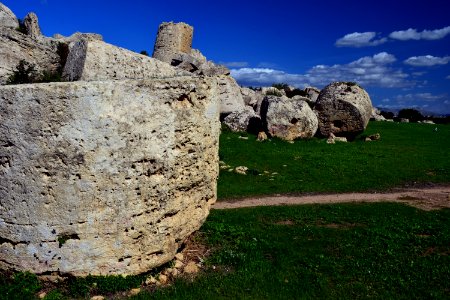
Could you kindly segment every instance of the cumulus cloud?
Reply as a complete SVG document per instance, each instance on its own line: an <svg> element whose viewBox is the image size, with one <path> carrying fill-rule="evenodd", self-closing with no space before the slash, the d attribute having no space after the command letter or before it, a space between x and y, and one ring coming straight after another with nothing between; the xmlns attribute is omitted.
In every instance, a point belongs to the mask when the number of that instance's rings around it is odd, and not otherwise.
<svg viewBox="0 0 450 300"><path fill-rule="evenodd" d="M419 32L415 29L410 28L406 30L400 31L396 31L392 32L389 36L391 39L402 40L400 41L413 40L437 40L442 39L447 36L450 32L450 26L448 26L441 29L431 30L424 30L421 32Z"/></svg>
<svg viewBox="0 0 450 300"><path fill-rule="evenodd" d="M428 93L413 93L402 95L398 95L395 99L399 102L421 101L420 102L426 101L424 102L433 102L444 99L447 95L446 94L436 95L426 92Z"/></svg>
<svg viewBox="0 0 450 300"><path fill-rule="evenodd" d="M395 110L408 107L411 108L416 108L421 110L425 110L428 112L432 112L440 114L443 112L449 111L450 107L449 94L434 94L427 92L424 93L415 93L401 94L391 98L387 99L383 99L377 107L381 109L393 109Z"/></svg>
<svg viewBox="0 0 450 300"><path fill-rule="evenodd" d="M296 74L290 74L283 71L267 68L242 68L240 69L232 69L231 74L240 84L248 86L269 86L275 83L279 83L281 82L290 84L298 87L302 87L308 84L308 79L306 75Z"/></svg>
<svg viewBox="0 0 450 300"><path fill-rule="evenodd" d="M443 65L447 64L450 60L450 56L442 57L437 57L429 55L425 55L427 56L414 56L409 58L404 61L404 63L412 66L427 67L438 65Z"/></svg>
<svg viewBox="0 0 450 300"><path fill-rule="evenodd" d="M384 43L388 40L386 38L376 39L377 33L375 32L364 32L362 33L356 32L345 35L344 37L343 37L337 40L335 44L338 47L357 47L376 46Z"/></svg>
<svg viewBox="0 0 450 300"><path fill-rule="evenodd" d="M326 65L317 65L309 70L304 74L293 74L282 71L269 68L250 68L232 69L231 74L240 84L251 86L267 86L277 82L282 82L299 87L303 87L307 85L322 87L334 81L353 81L365 86L390 87L403 87L410 84L407 80L408 75L398 69L394 69L389 65L397 60L394 55L384 52L371 56L363 57L347 64L338 64L330 66Z"/></svg>

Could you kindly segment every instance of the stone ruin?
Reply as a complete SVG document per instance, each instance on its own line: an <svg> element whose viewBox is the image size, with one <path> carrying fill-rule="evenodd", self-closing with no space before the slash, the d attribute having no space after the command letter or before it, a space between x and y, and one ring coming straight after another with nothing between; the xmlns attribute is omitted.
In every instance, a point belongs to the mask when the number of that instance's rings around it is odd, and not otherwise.
<svg viewBox="0 0 450 300"><path fill-rule="evenodd" d="M330 135L352 139L357 135L365 130L372 115L372 104L369 96L365 90L355 83L349 82L333 82L322 90L312 87L307 87L301 90L297 88L288 86L281 88L269 87L253 90L241 87L240 92L243 98L241 105L234 105L232 112L222 110L224 123L233 131L254 133L258 131L272 137L277 137L284 140L291 141L298 139L307 139L315 136L324 137L330 137Z"/></svg>
<svg viewBox="0 0 450 300"><path fill-rule="evenodd" d="M176 23L170 22L168 23L162 23L159 27L156 41L154 47L153 57L159 60L170 64L175 56L182 54L191 54L193 37L193 27L185 23Z"/></svg>
<svg viewBox="0 0 450 300"><path fill-rule="evenodd" d="M336 136L351 137L363 132L366 128L372 114L372 106L370 98L366 91L356 84L348 82L336 82L327 86L321 91L314 109L318 112L319 128L321 136L329 136L332 134Z"/></svg>
<svg viewBox="0 0 450 300"><path fill-rule="evenodd" d="M68 38L58 35L52 38L37 35L37 30L26 33L16 31L17 18L1 4L0 9L0 61L0 77L3 82L21 59L28 60L42 70L61 69L66 82L0 86L0 268L39 273L57 272L79 276L121 274L126 275L142 273L170 261L188 236L202 225L216 199L216 182L218 174L218 152L221 82L228 79L215 76L199 76L161 61L102 42L96 35L78 33ZM69 53L63 61L56 50L62 44L66 45Z"/></svg>
<svg viewBox="0 0 450 300"><path fill-rule="evenodd" d="M301 90L289 87L283 89L265 88L259 91L239 87L227 68L207 60L200 51L192 48L193 28L185 23L163 23L159 28L153 56L149 57L103 42L99 34L76 33L68 38L57 34L51 38L42 36L36 14L30 13L25 19L23 30L18 31L19 22L13 13L0 2L0 268L39 273L56 272L78 276L124 274L139 274L170 261L188 236L202 225L216 199L216 181L218 174L218 144L220 129L219 116L232 130L259 133L258 137L274 136L289 140L312 137L316 134L347 135L353 127L344 124L354 124L355 132L360 132L367 124L366 111L371 109L370 99L359 86L342 89L340 83L322 91L312 88ZM36 71L60 72L65 82L1 86L22 59L36 66ZM337 119L335 107L339 110L340 125Z"/></svg>

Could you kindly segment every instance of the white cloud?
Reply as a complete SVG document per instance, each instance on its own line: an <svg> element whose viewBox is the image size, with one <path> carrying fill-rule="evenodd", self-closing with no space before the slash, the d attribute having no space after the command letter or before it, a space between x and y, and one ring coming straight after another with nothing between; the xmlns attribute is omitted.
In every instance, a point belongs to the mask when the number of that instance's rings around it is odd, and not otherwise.
<svg viewBox="0 0 450 300"><path fill-rule="evenodd" d="M231 74L240 84L254 86L267 86L277 82L282 82L299 87L310 85L322 87L334 81L353 81L365 86L390 87L403 87L411 84L405 79L409 76L398 69L392 69L389 65L397 60L392 54L382 52L373 56L369 56L361 58L348 64L338 64L330 66L324 65L317 65L306 72L306 74L292 74L282 71L269 68L250 68L232 69Z"/></svg>
<svg viewBox="0 0 450 300"><path fill-rule="evenodd" d="M391 39L402 40L400 41L413 40L436 40L441 39L445 37L449 34L450 34L450 26L448 26L441 29L431 30L424 30L421 32L419 32L415 29L410 28L406 30L400 31L396 31L392 32L389 36Z"/></svg>
<svg viewBox="0 0 450 300"><path fill-rule="evenodd" d="M429 55L425 55L427 56L414 56L409 58L404 61L404 63L413 66L419 66L428 67L438 65L443 65L447 64L450 60L450 56L442 57L436 57Z"/></svg>
<svg viewBox="0 0 450 300"><path fill-rule="evenodd" d="M439 114L443 112L448 112L450 108L449 105L450 103L448 94L432 94L428 92L423 93L411 93L398 95L389 99L391 101L386 101L382 100L381 104L377 105L378 108L391 109L397 110L403 108L409 108L426 109L427 112L433 112Z"/></svg>
<svg viewBox="0 0 450 300"><path fill-rule="evenodd" d="M283 71L266 68L243 68L239 69L232 69L231 74L240 84L250 86L269 86L275 83L279 83L281 82L290 84L298 87L302 87L308 84L307 76L299 74L290 74Z"/></svg>
<svg viewBox="0 0 450 300"><path fill-rule="evenodd" d="M219 62L219 64L224 65L230 68L243 68L248 66L249 65L248 62Z"/></svg>
<svg viewBox="0 0 450 300"><path fill-rule="evenodd" d="M376 39L374 38L378 35L374 32L363 32L365 33L353 32L355 33L348 34L341 38L336 41L335 45L338 47L357 47L376 46L384 43L388 40L385 38L380 39Z"/></svg>
<svg viewBox="0 0 450 300"><path fill-rule="evenodd" d="M436 95L426 92L428 93L418 93L412 94L398 95L396 98L397 102L402 102L419 101L424 102L422 101L428 102L432 102L444 99L447 95L446 94L440 95Z"/></svg>

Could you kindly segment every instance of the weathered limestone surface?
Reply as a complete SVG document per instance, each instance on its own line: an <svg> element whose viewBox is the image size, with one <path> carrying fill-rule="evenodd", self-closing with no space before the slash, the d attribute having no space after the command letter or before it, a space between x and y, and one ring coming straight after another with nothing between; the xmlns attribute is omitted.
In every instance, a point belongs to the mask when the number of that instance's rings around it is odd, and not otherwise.
<svg viewBox="0 0 450 300"><path fill-rule="evenodd" d="M94 39L90 40L82 39L70 45L70 50L63 73L63 77L67 80L72 81L85 81L131 79L138 79L170 77L182 74L184 73L175 69L168 64L146 56Z"/></svg>
<svg viewBox="0 0 450 300"><path fill-rule="evenodd" d="M266 96L261 107L261 116L263 123L267 128L267 132L272 136L275 136L285 140L290 141L300 138L310 138L314 136L318 127L318 122L317 117L309 106L306 101L290 99L286 97Z"/></svg>
<svg viewBox="0 0 450 300"><path fill-rule="evenodd" d="M244 110L245 105L244 100L242 96L240 88L236 81L232 77L226 76L217 77L219 84L219 96L221 103L220 113L223 114L230 114L230 113Z"/></svg>
<svg viewBox="0 0 450 300"><path fill-rule="evenodd" d="M0 87L0 219L0 267L31 271L37 273L56 271L81 276L92 274L135 274L147 271L172 259L185 238L200 227L216 199L216 180L218 172L219 103L217 97L217 81L212 78L179 77L170 79L56 83Z"/></svg>
<svg viewBox="0 0 450 300"><path fill-rule="evenodd" d="M6 27L10 28L15 29L19 27L19 23L17 18L13 12L7 7L1 3L0 4L0 27Z"/></svg>
<svg viewBox="0 0 450 300"><path fill-rule="evenodd" d="M312 87L307 87L306 86L305 91L307 95L308 100L309 98L308 104L309 102L310 106L314 106L317 101L318 97L320 93L320 91L318 88Z"/></svg>
<svg viewBox="0 0 450 300"><path fill-rule="evenodd" d="M327 86L321 91L315 106L315 111L317 112L319 120L319 131L322 136L328 136L332 133L337 136L343 136L352 137L364 131L370 119L372 111L372 105L370 97L365 90L356 84L344 82L334 82Z"/></svg>
<svg viewBox="0 0 450 300"><path fill-rule="evenodd" d="M154 48L153 57L159 60L170 64L174 55L181 53L191 54L192 47L193 33L193 27L185 23L163 22L159 27L157 37Z"/></svg>
<svg viewBox="0 0 450 300"><path fill-rule="evenodd" d="M259 114L258 116L252 108L247 106L243 110L234 112L230 114L224 119L224 123L234 132L249 132L254 134L258 134L262 129L262 124Z"/></svg>
<svg viewBox="0 0 450 300"><path fill-rule="evenodd" d="M60 34L54 34L52 39L56 39L62 42L69 44L72 42L76 42L82 39L87 40L94 40L103 41L103 37L101 34L91 33L85 33L77 32L68 37L66 37Z"/></svg>
<svg viewBox="0 0 450 300"><path fill-rule="evenodd" d="M56 71L60 64L60 57L57 53L58 41L50 39L41 39L38 41L30 36L21 33L14 29L4 27L0 27L0 85L6 83L7 79L21 60L24 60L29 63L35 65L37 73L45 70L51 72Z"/></svg>
<svg viewBox="0 0 450 300"><path fill-rule="evenodd" d="M243 87L241 89L241 93L244 100L245 105L250 106L254 108L256 108L257 104L262 102L263 98L264 100L264 95L259 91L255 91L249 88Z"/></svg>
<svg viewBox="0 0 450 300"><path fill-rule="evenodd" d="M24 25L27 32L27 35L34 39L38 38L42 36L41 30L38 22L38 18L36 14L31 12L24 18Z"/></svg>

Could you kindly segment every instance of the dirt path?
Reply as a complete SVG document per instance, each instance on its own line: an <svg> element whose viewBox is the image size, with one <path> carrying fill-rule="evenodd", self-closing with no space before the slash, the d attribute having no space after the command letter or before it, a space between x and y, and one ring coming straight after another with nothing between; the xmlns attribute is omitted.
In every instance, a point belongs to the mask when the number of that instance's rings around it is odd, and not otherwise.
<svg viewBox="0 0 450 300"><path fill-rule="evenodd" d="M429 188L406 188L396 189L390 192L384 193L358 193L336 194L307 195L305 196L283 196L283 195L259 197L217 202L213 205L212 209L226 209L247 207L262 206L290 205L305 204L324 204L350 202L399 202L408 204L421 209L428 210L446 208L450 208L450 186L440 186Z"/></svg>

